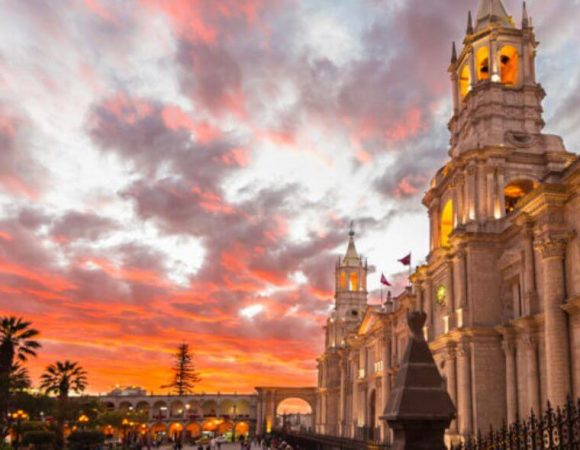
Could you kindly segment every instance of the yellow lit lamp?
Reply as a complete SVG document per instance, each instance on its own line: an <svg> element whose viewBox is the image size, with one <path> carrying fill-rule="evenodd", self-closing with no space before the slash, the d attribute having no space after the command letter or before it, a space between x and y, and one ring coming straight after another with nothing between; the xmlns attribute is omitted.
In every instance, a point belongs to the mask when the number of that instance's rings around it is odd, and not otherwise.
<svg viewBox="0 0 580 450"><path fill-rule="evenodd" d="M90 420L88 416L84 414L82 414L78 417L77 422L80 426L83 431L86 425Z"/></svg>
<svg viewBox="0 0 580 450"><path fill-rule="evenodd" d="M28 420L29 416L25 411L21 410L17 410L17 411L11 414L11 418L18 421L27 420Z"/></svg>

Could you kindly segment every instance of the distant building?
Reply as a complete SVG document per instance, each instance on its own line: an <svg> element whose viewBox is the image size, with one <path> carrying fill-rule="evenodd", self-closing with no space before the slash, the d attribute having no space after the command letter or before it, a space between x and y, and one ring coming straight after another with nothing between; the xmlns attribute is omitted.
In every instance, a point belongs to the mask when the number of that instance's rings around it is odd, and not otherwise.
<svg viewBox="0 0 580 450"><path fill-rule="evenodd" d="M141 387L135 386L127 386L123 387L117 386L106 395L111 396L142 396L147 395L147 391Z"/></svg>

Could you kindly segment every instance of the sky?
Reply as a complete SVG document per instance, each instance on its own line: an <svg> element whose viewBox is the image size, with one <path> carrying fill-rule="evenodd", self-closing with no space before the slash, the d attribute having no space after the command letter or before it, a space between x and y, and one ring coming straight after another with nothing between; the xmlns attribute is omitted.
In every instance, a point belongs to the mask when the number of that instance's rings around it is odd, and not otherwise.
<svg viewBox="0 0 580 450"><path fill-rule="evenodd" d="M252 392L255 385L315 385L317 355L323 350L323 324L333 304L334 263L346 249L349 222L354 221L357 249L370 261L369 302L377 302L380 272L394 282L394 294L404 285L405 269L396 261L411 251L416 265L428 252L428 221L421 199L432 175L447 159L451 101L448 68L452 41L462 44L468 9L476 10L477 0L2 0L0 11L0 315L22 316L40 330L41 352L28 365L35 381L47 363L67 359L77 361L89 372L89 393L107 392L116 385L137 384L157 393L169 381L172 352L183 341L193 348L202 378L197 391ZM570 152L580 145L580 63L580 0L532 0L527 3L538 37L537 74L549 97L544 100L546 132L562 135ZM521 18L521 2L503 0L518 24Z"/></svg>

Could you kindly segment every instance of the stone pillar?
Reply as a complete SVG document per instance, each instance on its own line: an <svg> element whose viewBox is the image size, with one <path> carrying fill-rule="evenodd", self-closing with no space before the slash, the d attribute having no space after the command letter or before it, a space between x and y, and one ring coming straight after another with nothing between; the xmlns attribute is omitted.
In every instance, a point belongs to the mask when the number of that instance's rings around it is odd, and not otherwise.
<svg viewBox="0 0 580 450"><path fill-rule="evenodd" d="M526 238L524 242L524 275L525 311L525 315L530 315L537 312L537 292L535 270L535 262L534 239L533 231L531 225L525 224L524 234Z"/></svg>
<svg viewBox="0 0 580 450"><path fill-rule="evenodd" d="M454 71L451 75L451 83L452 93L453 103L454 113L456 114L459 112L460 100L459 98L458 77L457 73Z"/></svg>
<svg viewBox="0 0 580 450"><path fill-rule="evenodd" d="M386 410L391 390L391 340L389 335L384 337L383 361L382 390L383 395L382 398L381 413ZM389 428L386 423L383 423L383 440L388 442L390 435ZM391 330L387 329L387 333Z"/></svg>
<svg viewBox="0 0 580 450"><path fill-rule="evenodd" d="M473 433L472 406L471 370L471 362L469 342L463 340L459 342L457 350L458 370L458 390L457 394L458 400L458 414L460 430L460 434L466 437Z"/></svg>
<svg viewBox="0 0 580 450"><path fill-rule="evenodd" d="M493 168L489 168L491 169L486 172L487 202L487 211L488 217L499 218L495 216L496 205L495 172Z"/></svg>
<svg viewBox="0 0 580 450"><path fill-rule="evenodd" d="M444 356L445 360L445 375L447 382L447 390L454 405L457 405L457 397L456 358L456 354L455 349L451 346L446 347L446 352ZM457 421L453 420L450 425L449 430L452 434L457 433Z"/></svg>
<svg viewBox="0 0 580 450"><path fill-rule="evenodd" d="M537 340L535 336L530 335L525 338L524 342L526 346L527 373L528 395L528 405L530 410L533 410L536 415L541 414L540 403L540 383L539 376Z"/></svg>
<svg viewBox="0 0 580 450"><path fill-rule="evenodd" d="M476 211L478 221L485 220L488 216L486 205L486 169L483 163L478 164L477 177L477 213Z"/></svg>
<svg viewBox="0 0 580 450"><path fill-rule="evenodd" d="M499 72L499 53L497 50L497 42L495 38L494 38L490 40L490 44L489 47L490 53L489 57L490 67L489 66L491 81L496 82L502 81Z"/></svg>
<svg viewBox="0 0 580 450"><path fill-rule="evenodd" d="M564 264L565 252L568 235L551 235L538 245L543 259L543 281L544 321L544 334L546 353L547 383L547 399L555 406L561 406L565 404L567 395L571 393L571 379L568 322L566 314L562 308L565 298L565 287Z"/></svg>
<svg viewBox="0 0 580 450"><path fill-rule="evenodd" d="M344 437L345 431L345 426L346 392L346 368L347 362L346 355L342 354L339 362L340 366L340 381L339 414L339 435Z"/></svg>
<svg viewBox="0 0 580 450"><path fill-rule="evenodd" d="M430 210L430 215L432 223L432 228L431 232L433 249L440 247L441 240L440 231L440 212L439 203L436 199L432 204Z"/></svg>
<svg viewBox="0 0 580 450"><path fill-rule="evenodd" d="M468 57L469 64L470 74L471 87L473 88L477 83L478 82L476 73L475 64L475 57L474 53L473 48L471 48L467 57Z"/></svg>
<svg viewBox="0 0 580 450"><path fill-rule="evenodd" d="M515 422L518 417L517 381L517 377L515 353L515 344L512 338L508 336L504 336L502 343L502 347L505 355L506 367L506 393L507 415L507 420L509 424Z"/></svg>
<svg viewBox="0 0 580 450"><path fill-rule="evenodd" d="M454 294L455 290L454 284L454 280L453 259L449 258L446 265L447 267L447 303L448 313L451 317L456 307ZM453 326L450 324L450 328Z"/></svg>
<svg viewBox="0 0 580 450"><path fill-rule="evenodd" d="M358 427L358 414L360 405L359 404L358 374L358 354L354 352L352 363L353 373L352 396L352 436L355 436L357 425Z"/></svg>
<svg viewBox="0 0 580 450"><path fill-rule="evenodd" d="M263 427L262 406L262 395L259 391L257 399L256 418L256 434L259 435L263 434Z"/></svg>
<svg viewBox="0 0 580 450"><path fill-rule="evenodd" d="M457 179L457 188L456 186L457 194L457 203L456 207L458 214L458 224L461 225L465 223L464 198L464 177L460 175Z"/></svg>
<svg viewBox="0 0 580 450"><path fill-rule="evenodd" d="M476 190L476 166L470 165L467 169L468 176L467 183L468 184L467 189L468 194L466 200L468 207L468 220L476 220L477 195Z"/></svg>
<svg viewBox="0 0 580 450"><path fill-rule="evenodd" d="M431 340L434 336L433 335L433 320L434 315L433 312L434 308L433 301L433 287L431 279L427 279L425 283L425 311L427 315L427 341Z"/></svg>
<svg viewBox="0 0 580 450"><path fill-rule="evenodd" d="M499 218L504 217L506 213L505 211L506 207L505 202L504 187L504 173L502 169L498 169L497 174L497 192L499 203Z"/></svg>

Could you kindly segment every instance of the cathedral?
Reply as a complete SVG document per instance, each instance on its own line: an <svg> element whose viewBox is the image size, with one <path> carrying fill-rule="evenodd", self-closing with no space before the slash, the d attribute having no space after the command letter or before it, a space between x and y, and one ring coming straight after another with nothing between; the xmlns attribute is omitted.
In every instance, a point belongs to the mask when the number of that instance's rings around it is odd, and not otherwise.
<svg viewBox="0 0 580 450"><path fill-rule="evenodd" d="M350 233L346 254L336 264L335 308L327 321L325 351L318 359L318 383L315 428L321 434L389 441L389 429L381 419L407 338L405 315L411 309L421 309L429 315L424 332L458 414L448 430L448 439L456 440L542 410L548 400L554 406L563 404L567 396L580 397L580 246L577 231L580 226L580 162L575 154L567 151L560 137L543 133L542 100L546 94L536 78L535 66L538 44L525 5L519 27L499 0L480 0L475 16L470 13L462 49L453 45L449 69L454 109L448 125L451 135L448 161L435 174L423 199L430 221L430 250L426 262L411 275L411 287L381 306L367 306L367 264L355 248L354 233Z"/></svg>

